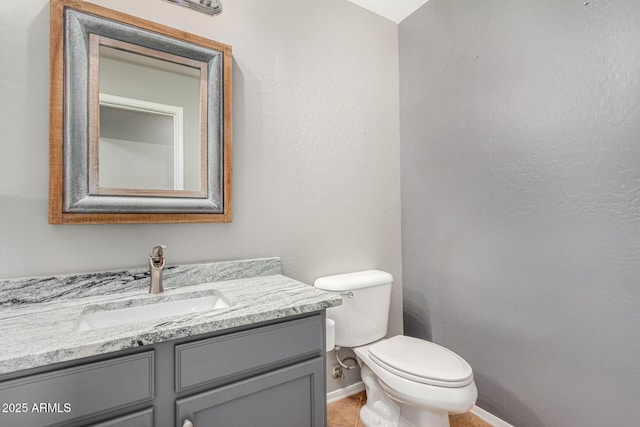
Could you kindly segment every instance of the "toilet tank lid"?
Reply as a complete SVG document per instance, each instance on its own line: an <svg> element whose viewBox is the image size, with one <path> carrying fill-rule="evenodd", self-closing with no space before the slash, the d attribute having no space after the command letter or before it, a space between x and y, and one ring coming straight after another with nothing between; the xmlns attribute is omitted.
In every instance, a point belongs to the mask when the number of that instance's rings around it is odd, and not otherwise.
<svg viewBox="0 0 640 427"><path fill-rule="evenodd" d="M393 276L389 273L377 270L368 270L365 271L329 276L319 278L315 280L314 285L317 288L329 291L346 291L388 284L393 283Z"/></svg>

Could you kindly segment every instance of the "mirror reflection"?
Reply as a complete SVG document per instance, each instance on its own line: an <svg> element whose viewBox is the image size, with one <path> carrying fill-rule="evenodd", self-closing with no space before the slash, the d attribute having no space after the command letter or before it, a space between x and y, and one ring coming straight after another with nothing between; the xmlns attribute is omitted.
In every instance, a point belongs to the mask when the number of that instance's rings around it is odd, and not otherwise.
<svg viewBox="0 0 640 427"><path fill-rule="evenodd" d="M90 125L94 130L90 152L90 163L93 170L90 176L90 194L135 195L161 194L168 197L196 196L203 195L206 189L206 140L202 137L204 123L202 119L207 94L202 82L206 80L206 63L144 48L108 38L91 35L92 49L90 56L91 79L98 82L96 88L99 108L95 120L98 126Z"/></svg>
<svg viewBox="0 0 640 427"><path fill-rule="evenodd" d="M184 190L183 145L181 130L181 109L175 106L175 112L171 113L172 106L157 104L142 107L139 100L127 98L105 96L101 94L100 98L98 147L95 151L97 166L97 181L92 184L91 194L114 193L120 189L125 190L139 189L143 194L145 190ZM135 163L135 168L128 167Z"/></svg>

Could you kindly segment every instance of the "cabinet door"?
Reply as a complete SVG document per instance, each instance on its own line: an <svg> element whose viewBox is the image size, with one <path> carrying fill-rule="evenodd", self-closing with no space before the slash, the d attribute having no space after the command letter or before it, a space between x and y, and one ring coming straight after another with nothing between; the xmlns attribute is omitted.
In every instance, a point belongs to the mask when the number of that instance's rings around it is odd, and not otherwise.
<svg viewBox="0 0 640 427"><path fill-rule="evenodd" d="M287 367L265 374L199 394L188 398L180 399L176 402L176 427L182 427L186 420L190 420L195 427L326 427L326 397L324 387L324 364L322 356L308 361Z"/></svg>

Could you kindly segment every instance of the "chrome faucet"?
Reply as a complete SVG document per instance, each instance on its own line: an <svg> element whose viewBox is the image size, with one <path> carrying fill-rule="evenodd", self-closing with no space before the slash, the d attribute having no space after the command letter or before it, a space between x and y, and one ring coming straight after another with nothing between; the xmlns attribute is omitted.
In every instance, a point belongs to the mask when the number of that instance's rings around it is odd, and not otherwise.
<svg viewBox="0 0 640 427"><path fill-rule="evenodd" d="M150 281L149 293L152 294L161 293L164 291L162 283L162 272L165 266L165 259L163 253L163 249L167 249L165 245L159 245L152 248L149 255Z"/></svg>

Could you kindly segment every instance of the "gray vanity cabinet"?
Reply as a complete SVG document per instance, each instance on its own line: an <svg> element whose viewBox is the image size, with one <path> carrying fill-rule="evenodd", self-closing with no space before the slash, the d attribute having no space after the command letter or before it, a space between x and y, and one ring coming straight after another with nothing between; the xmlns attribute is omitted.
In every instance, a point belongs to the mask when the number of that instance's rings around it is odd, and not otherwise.
<svg viewBox="0 0 640 427"><path fill-rule="evenodd" d="M324 348L324 312L316 313L185 338L60 364L53 368L37 368L24 375L12 374L0 376L0 403L8 405L0 415L0 426L31 427L55 426L80 427L180 427L191 424L196 427L325 427L326 421L325 353ZM42 403L43 412L37 411Z"/></svg>

